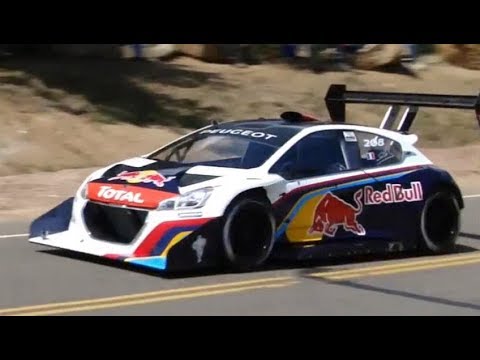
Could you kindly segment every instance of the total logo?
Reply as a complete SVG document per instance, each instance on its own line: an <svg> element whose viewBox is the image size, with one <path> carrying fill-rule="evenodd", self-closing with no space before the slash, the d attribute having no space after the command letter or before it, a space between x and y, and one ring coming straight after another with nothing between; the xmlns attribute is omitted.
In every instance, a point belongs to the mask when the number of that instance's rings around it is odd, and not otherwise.
<svg viewBox="0 0 480 360"><path fill-rule="evenodd" d="M130 192L126 191L113 189L109 186L101 186L97 194L98 197L103 199L110 200L114 200L120 202L125 202L137 204L143 204L144 200L141 193Z"/></svg>
<svg viewBox="0 0 480 360"><path fill-rule="evenodd" d="M98 202L123 206L130 206L138 208L153 209L157 208L160 202L176 196L176 193L167 192L156 189L139 188L122 184L89 183L88 188L88 196L89 200Z"/></svg>

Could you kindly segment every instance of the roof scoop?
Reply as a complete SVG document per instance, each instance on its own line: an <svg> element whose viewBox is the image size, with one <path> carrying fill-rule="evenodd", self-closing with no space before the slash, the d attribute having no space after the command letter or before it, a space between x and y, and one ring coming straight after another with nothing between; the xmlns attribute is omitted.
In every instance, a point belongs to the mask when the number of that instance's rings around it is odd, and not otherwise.
<svg viewBox="0 0 480 360"><path fill-rule="evenodd" d="M291 111L286 111L288 112L283 112L280 117L284 120L292 122L303 122L316 121L321 120L311 115L304 114L299 112Z"/></svg>

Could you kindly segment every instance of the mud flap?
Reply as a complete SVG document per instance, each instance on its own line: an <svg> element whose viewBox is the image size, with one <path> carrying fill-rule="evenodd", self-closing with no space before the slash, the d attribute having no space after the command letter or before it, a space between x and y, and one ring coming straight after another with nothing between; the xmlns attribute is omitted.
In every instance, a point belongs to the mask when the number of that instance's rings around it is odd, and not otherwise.
<svg viewBox="0 0 480 360"><path fill-rule="evenodd" d="M29 236L30 238L39 237L49 234L53 234L61 232L68 230L70 221L72 216L72 211L74 198L71 197L60 204L48 212L33 221L30 227Z"/></svg>

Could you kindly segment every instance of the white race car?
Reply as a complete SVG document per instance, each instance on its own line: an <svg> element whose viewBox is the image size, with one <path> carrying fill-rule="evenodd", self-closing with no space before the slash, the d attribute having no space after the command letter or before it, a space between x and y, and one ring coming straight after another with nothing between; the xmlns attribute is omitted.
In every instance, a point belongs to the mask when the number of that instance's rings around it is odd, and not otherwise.
<svg viewBox="0 0 480 360"><path fill-rule="evenodd" d="M263 119L215 123L193 132L149 154L126 160L95 171L81 185L75 195L33 222L31 226L29 242L103 257L160 270L177 271L224 265L237 270L255 269L270 258L308 259L347 254L377 253L418 249L439 253L453 250L458 233L463 202L461 192L448 172L438 168L414 146L418 136L406 133L414 119L418 106L476 109L479 115L477 96L465 96L346 91L345 85L332 85L326 97L327 106L333 121L321 121L296 112L287 112L277 119ZM345 123L345 103L391 104L379 128ZM392 127L401 105L409 106L396 129Z"/></svg>

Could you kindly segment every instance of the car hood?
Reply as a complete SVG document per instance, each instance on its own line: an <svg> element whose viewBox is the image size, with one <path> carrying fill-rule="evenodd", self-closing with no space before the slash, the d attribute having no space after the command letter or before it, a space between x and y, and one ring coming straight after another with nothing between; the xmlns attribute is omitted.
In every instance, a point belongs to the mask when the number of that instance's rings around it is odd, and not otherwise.
<svg viewBox="0 0 480 360"><path fill-rule="evenodd" d="M251 171L243 169L227 168L204 166L177 166L173 167L169 164L150 160L143 158L133 158L121 162L109 167L105 168L101 171L94 174L88 181L89 184L106 185L116 185L133 186L155 191L167 192L173 194L179 194L184 193L183 189L190 191L203 186L215 186L219 184L221 178L228 177L242 178L251 174Z"/></svg>

